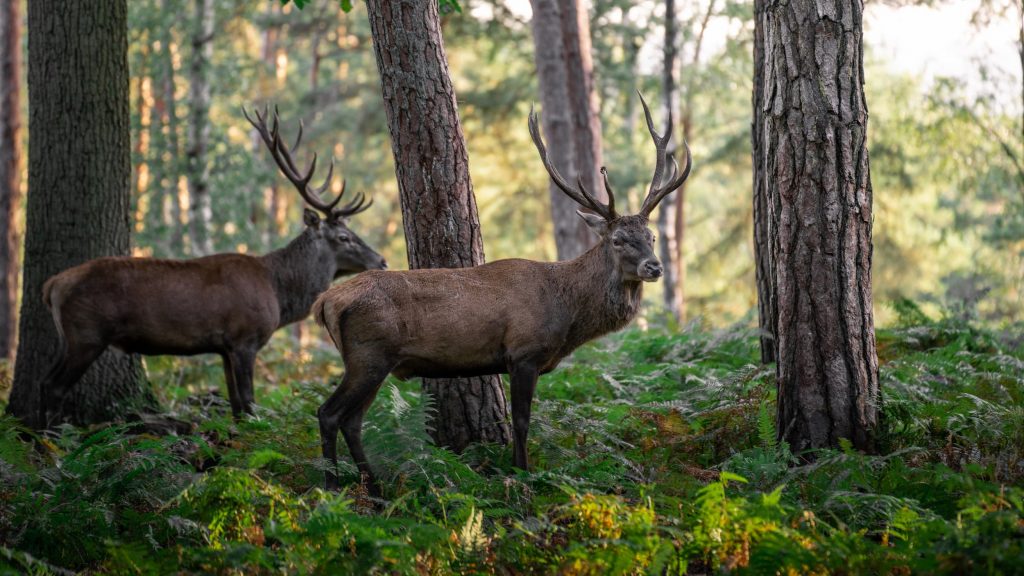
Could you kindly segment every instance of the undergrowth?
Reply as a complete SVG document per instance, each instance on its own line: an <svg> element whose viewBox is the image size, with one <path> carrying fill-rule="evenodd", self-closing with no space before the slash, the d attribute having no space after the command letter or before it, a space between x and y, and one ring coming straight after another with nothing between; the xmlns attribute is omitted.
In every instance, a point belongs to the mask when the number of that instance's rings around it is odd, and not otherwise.
<svg viewBox="0 0 1024 576"><path fill-rule="evenodd" d="M156 574L160 573L613 574L749 573L758 574L1012 574L1024 571L1024 354L1019 331L986 330L944 321L878 332L883 398L877 454L865 455L846 446L799 461L776 438L774 372L757 364L756 334L745 327L720 331L631 329L583 348L539 384L530 437L531 473L512 468L510 447L477 444L459 456L433 446L425 429L433 406L414 382L387 382L364 425L367 451L386 486L383 501L369 500L348 457L343 458L341 493L321 491L323 470L315 411L340 373L337 357L326 347L298 353L283 334L260 355L257 415L235 423L216 389L223 385L218 363L167 358L147 359L149 376L172 415L195 424L192 435L153 437L129 423L84 430L67 427L44 437L34 436L8 417L0 418L0 573L65 573Z"/></svg>

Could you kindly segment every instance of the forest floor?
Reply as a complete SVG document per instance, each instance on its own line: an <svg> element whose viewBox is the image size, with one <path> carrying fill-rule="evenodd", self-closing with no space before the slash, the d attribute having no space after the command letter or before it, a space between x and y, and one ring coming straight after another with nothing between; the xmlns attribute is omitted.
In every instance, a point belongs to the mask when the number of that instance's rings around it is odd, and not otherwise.
<svg viewBox="0 0 1024 576"><path fill-rule="evenodd" d="M757 365L757 336L751 329L631 329L583 348L539 384L530 435L531 473L512 469L510 447L480 444L459 455L432 446L424 427L430 409L415 382L386 382L364 425L367 451L385 486L385 501L373 503L358 486L356 471L344 454L342 493L325 493L315 411L341 371L337 354L326 348L297 355L284 334L260 355L256 416L234 423L223 398L208 391L224 385L219 363L169 358L147 359L148 374L171 414L196 424L193 434L179 437L135 433L130 424L82 429L65 426L60 433L31 442L9 416L0 421L0 573L156 573L619 574L645 573L862 574L1013 574L1024 570L1024 328L985 329L954 321L928 322L919 317L915 325L878 331L883 399L878 455L864 455L848 448L820 452L812 463L799 462L776 440L773 369Z"/></svg>

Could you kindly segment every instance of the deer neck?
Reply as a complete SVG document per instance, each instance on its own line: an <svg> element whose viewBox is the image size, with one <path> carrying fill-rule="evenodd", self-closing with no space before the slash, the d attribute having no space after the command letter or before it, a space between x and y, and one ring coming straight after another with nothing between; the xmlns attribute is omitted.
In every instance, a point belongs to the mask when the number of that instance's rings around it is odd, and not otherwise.
<svg viewBox="0 0 1024 576"><path fill-rule="evenodd" d="M336 265L332 254L328 253L308 229L284 247L262 257L270 272L280 311L279 328L307 317L316 298L329 287L336 271Z"/></svg>
<svg viewBox="0 0 1024 576"><path fill-rule="evenodd" d="M564 274L565 284L563 292L566 297L566 304L572 316L568 341L576 346L592 339L624 327L637 315L642 295L642 282L623 279L621 272L613 257L611 245L607 242L602 241L582 255L564 264L567 269Z"/></svg>

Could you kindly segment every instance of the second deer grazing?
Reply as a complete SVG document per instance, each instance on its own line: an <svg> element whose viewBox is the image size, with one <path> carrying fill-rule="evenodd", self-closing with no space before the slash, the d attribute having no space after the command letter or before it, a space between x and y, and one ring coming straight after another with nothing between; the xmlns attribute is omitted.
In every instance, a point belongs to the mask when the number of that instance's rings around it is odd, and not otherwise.
<svg viewBox="0 0 1024 576"><path fill-rule="evenodd" d="M212 353L222 356L232 411L236 417L252 410L254 399L252 382L255 356L278 328L305 318L316 298L340 275L387 267L384 259L346 226L347 218L369 207L362 194L346 205L338 208L345 186L331 203L319 198L331 182L333 163L322 187L309 186L315 171L316 156L304 173L297 169L291 154L301 141L302 129L290 150L280 137L278 114L274 112L272 127L266 126L267 111L253 119L245 114L264 140L281 171L292 183L306 203L320 212L304 210L305 230L285 247L261 257L239 254L219 254L186 261L122 257L99 258L62 272L45 282L42 295L52 314L63 350L42 382L39 417L43 426L51 425L68 390L108 346L146 355L189 355Z"/></svg>
<svg viewBox="0 0 1024 576"><path fill-rule="evenodd" d="M364 416L388 373L402 379L413 377L457 377L510 373L514 438L514 466L527 470L528 464L526 443L533 395L538 376L551 371L578 346L597 337L622 328L636 316L641 301L642 283L657 281L663 269L653 250L654 237L647 227L650 214L661 200L685 182L692 164L688 146L683 172L666 150L671 133L671 117L664 137L656 133L647 103L643 102L647 124L657 149L656 169L647 195L638 215L617 215L606 171L602 168L609 203L600 203L581 183L571 186L549 162L534 112L530 112L529 129L547 172L559 188L589 212L577 212L600 237L599 244L574 260L552 263L510 259L462 269L432 269L386 272L366 272L323 293L312 308L315 320L327 329L344 360L346 371L339 386L318 411L323 456L337 465L336 445L339 428L371 494L380 494L361 442L361 429ZM337 475L331 470L326 475L327 489L338 488Z"/></svg>

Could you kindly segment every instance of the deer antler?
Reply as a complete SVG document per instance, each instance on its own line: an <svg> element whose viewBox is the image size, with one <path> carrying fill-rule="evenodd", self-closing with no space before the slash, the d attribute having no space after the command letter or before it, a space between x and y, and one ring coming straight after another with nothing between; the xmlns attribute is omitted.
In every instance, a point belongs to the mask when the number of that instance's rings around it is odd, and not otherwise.
<svg viewBox="0 0 1024 576"><path fill-rule="evenodd" d="M329 187L333 178L334 162L332 158L327 176L319 187L311 187L310 183L316 170L317 156L315 152L309 165L304 173L300 173L291 154L300 146L304 127L301 121L295 143L289 148L282 140L279 129L280 122L278 109L275 107L272 118L272 125L269 129L266 122L270 112L266 106L262 112L255 110L256 121L250 117L247 110L243 107L243 115L258 132L271 153L280 170L295 187L306 203L330 217L347 217L367 209L372 204L372 200L367 203L363 194L358 194L354 200L341 208L335 208L345 193L346 184L344 180L339 194L331 202L324 202L320 197Z"/></svg>
<svg viewBox="0 0 1024 576"><path fill-rule="evenodd" d="M655 130L650 110L642 95L638 92L644 111L648 128L656 146L656 163L654 175L647 195L640 210L639 215L647 217L662 200L666 196L681 186L689 176L692 165L692 158L688 145L684 140L683 145L686 152L686 164L683 172L679 173L678 165L675 159L667 150L667 145L672 135L673 122L670 109L668 116L668 125L664 136L659 135ZM668 175L663 178L666 159L671 161L671 170Z"/></svg>
<svg viewBox="0 0 1024 576"><path fill-rule="evenodd" d="M608 203L604 204L600 202L586 189L581 176L577 178L577 186L573 187L567 183L554 166L549 162L546 148L539 132L537 116L531 105L528 124L531 136L543 163L553 182L566 194L580 205L593 211L601 216L607 221L612 221L617 217L614 207L614 198L612 189L608 181L607 171L603 166L601 170L605 187L608 194Z"/></svg>

